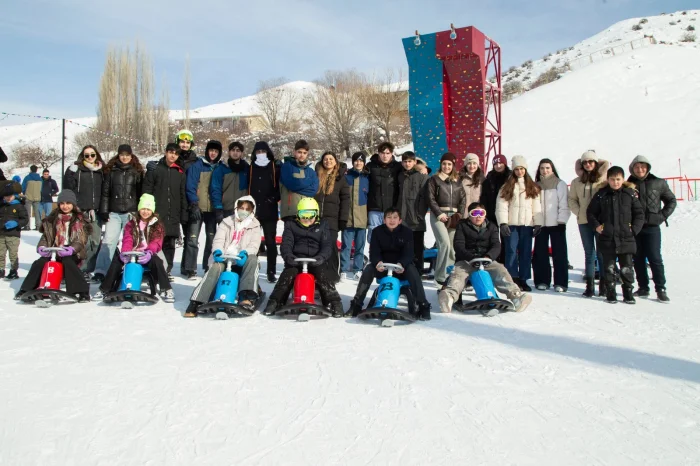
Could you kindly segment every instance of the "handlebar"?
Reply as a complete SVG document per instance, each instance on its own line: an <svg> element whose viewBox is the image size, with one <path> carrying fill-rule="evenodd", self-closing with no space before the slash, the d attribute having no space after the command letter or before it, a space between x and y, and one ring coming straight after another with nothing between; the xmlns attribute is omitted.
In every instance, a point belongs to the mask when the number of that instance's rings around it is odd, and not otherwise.
<svg viewBox="0 0 700 466"><path fill-rule="evenodd" d="M402 266L398 264L388 263L383 263L382 265L388 273L388 276L392 276L395 271L403 270L401 271L406 270Z"/></svg>
<svg viewBox="0 0 700 466"><path fill-rule="evenodd" d="M308 273L308 265L311 263L315 263L316 261L315 259L311 258L295 258L295 262L302 263L303 267L302 268L302 273Z"/></svg>
<svg viewBox="0 0 700 466"><path fill-rule="evenodd" d="M470 266L481 269L489 265L493 262L490 258L475 258L468 262Z"/></svg>

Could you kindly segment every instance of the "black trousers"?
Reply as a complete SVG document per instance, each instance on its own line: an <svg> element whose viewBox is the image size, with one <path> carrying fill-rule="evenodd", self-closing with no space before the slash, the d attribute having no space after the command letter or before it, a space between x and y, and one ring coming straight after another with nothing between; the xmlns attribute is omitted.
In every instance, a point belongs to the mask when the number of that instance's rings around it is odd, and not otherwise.
<svg viewBox="0 0 700 466"><path fill-rule="evenodd" d="M327 264L323 264L319 266L309 266L308 270L315 278L315 284L320 293L323 305L336 302L341 302L340 296L333 283L329 278L329 274ZM280 305L285 304L293 287L295 277L302 271L302 267L291 266L285 265L270 296L270 300L274 300Z"/></svg>
<svg viewBox="0 0 700 466"><path fill-rule="evenodd" d="M216 218L214 212L202 212L202 218L198 221L191 221L188 223L185 241L186 249L183 255L184 261L181 268L189 272L197 272L197 259L199 248L199 236L202 226L204 226L206 236L202 264L204 270L208 269L208 261L211 254L212 244L217 227Z"/></svg>
<svg viewBox="0 0 700 466"><path fill-rule="evenodd" d="M608 290L614 290L616 285L615 270L616 264L616 260L619 260L620 270L620 276L622 283L622 289L632 290L634 282L633 254L607 254L603 251L603 258L605 274L603 278Z"/></svg>
<svg viewBox="0 0 700 466"><path fill-rule="evenodd" d="M178 236L165 236L163 240L162 250L164 255L166 259L167 265L166 272L170 273L173 267L174 258L176 247L176 241L178 238Z"/></svg>
<svg viewBox="0 0 700 466"><path fill-rule="evenodd" d="M549 286L552 281L552 269L549 258L549 245L551 239L552 253L552 262L554 270L554 277L553 284L556 286L568 287L568 250L566 236L566 230L556 226L554 227L543 227L540 232L535 238L533 259L532 261L534 280L535 285L544 284Z"/></svg>
<svg viewBox="0 0 700 466"><path fill-rule="evenodd" d="M418 305L426 304L427 300L425 294L420 275L414 264L404 265L405 269L403 274L394 273L394 276L400 280L407 280ZM368 263L364 268L362 273L354 299L355 302L362 305L372 283L375 278L382 278L386 276L388 272L379 272L376 268L376 264Z"/></svg>
<svg viewBox="0 0 700 466"><path fill-rule="evenodd" d="M123 264L119 256L120 253L118 248L113 257L112 261L102 282L99 288L103 293L108 293L117 290L123 271ZM171 289L164 263L157 255L153 255L151 259L146 265L149 269L159 287L160 291Z"/></svg>
<svg viewBox="0 0 700 466"><path fill-rule="evenodd" d="M327 264L327 267L331 275L331 281L336 284L340 279L339 266L340 268L340 253L339 248L337 245L338 234L338 230L330 229L329 231L329 235L332 241L332 245L331 256Z"/></svg>
<svg viewBox="0 0 700 466"><path fill-rule="evenodd" d="M68 294L89 293L89 285L86 281L83 274L80 270L76 263L76 255L64 257L58 257L57 261L63 263L63 269L66 286L66 291ZM39 285L44 266L51 259L43 257L39 257L31 266L30 269L21 286L19 291L24 292L36 289Z"/></svg>
<svg viewBox="0 0 700 466"><path fill-rule="evenodd" d="M188 223L181 223L181 226L183 234L183 249L181 257L181 274L185 274L188 272L185 268L185 258L187 254L187 251L188 247L186 239L187 227Z"/></svg>
<svg viewBox="0 0 700 466"><path fill-rule="evenodd" d="M276 273L277 248L276 243L276 234L277 220L269 220L261 223L263 233L265 240L265 245L267 261L267 273Z"/></svg>
<svg viewBox="0 0 700 466"><path fill-rule="evenodd" d="M425 231L413 231L414 251L414 264L419 274L422 274L424 271L424 239Z"/></svg>
<svg viewBox="0 0 700 466"><path fill-rule="evenodd" d="M639 288L649 289L649 277L646 265L646 261L648 260L652 273L653 280L657 291L665 289L666 282L664 266L661 254L661 230L659 226L644 226L640 232L636 237L637 251L634 257L634 268Z"/></svg>

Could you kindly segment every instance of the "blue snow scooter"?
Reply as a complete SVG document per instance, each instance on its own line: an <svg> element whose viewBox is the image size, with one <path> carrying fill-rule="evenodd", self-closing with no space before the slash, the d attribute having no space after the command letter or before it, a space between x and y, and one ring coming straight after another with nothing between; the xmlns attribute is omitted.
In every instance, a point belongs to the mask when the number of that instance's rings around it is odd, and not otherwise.
<svg viewBox="0 0 700 466"><path fill-rule="evenodd" d="M417 304L410 288L409 283L405 280L400 280L392 275L395 271L404 270L398 264L384 263L384 267L388 272L387 276L382 278L377 281L379 285L375 290L369 302L368 308L358 314L358 318L364 320L376 319L380 320L381 325L385 327L392 327L395 321L403 321L407 323L416 322ZM405 295L408 305L409 311L405 311L398 309L400 295Z"/></svg>
<svg viewBox="0 0 700 466"><path fill-rule="evenodd" d="M122 277L118 290L108 293L104 295L103 301L108 303L113 302L122 302L121 307L125 309L132 308L134 303L143 302L153 304L158 302L155 285L153 277L145 267L137 262L138 257L145 255L140 251L131 251L122 253L123 255L130 256L130 261L124 265ZM142 291L142 284L145 275L151 292Z"/></svg>
<svg viewBox="0 0 700 466"><path fill-rule="evenodd" d="M238 291L240 276L232 270L235 262L241 259L241 256L225 255L225 270L220 274L216 289L214 293L214 299L208 303L200 305L197 309L198 315L203 315L215 313L215 318L221 320L226 320L230 317L239 316L252 316L264 300L265 294L257 284L257 296L240 296ZM252 308L240 305L238 302L247 298L254 304Z"/></svg>
<svg viewBox="0 0 700 466"><path fill-rule="evenodd" d="M470 274L469 280L477 299L473 301L465 301L459 310L464 311L477 310L487 317L492 317L503 311L514 311L514 304L508 300L499 298L490 275L484 268L493 262L488 258L475 258L468 263L477 270Z"/></svg>

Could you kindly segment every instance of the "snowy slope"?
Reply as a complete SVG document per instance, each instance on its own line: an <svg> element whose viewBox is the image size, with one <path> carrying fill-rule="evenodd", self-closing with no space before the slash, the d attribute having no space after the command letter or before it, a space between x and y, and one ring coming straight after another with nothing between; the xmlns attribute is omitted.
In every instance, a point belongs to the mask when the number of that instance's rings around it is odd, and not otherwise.
<svg viewBox="0 0 700 466"><path fill-rule="evenodd" d="M93 303L42 310L10 301L20 281L0 283L0 464L84 465L337 464L427 465L467 464L500 465L700 465L700 318L696 304L700 298L692 259L700 258L695 232L700 226L700 206L682 202L663 236L671 305L641 299L635 307L580 297L583 254L573 219L568 230L571 263L575 266L568 295L536 291L532 306L522 314L509 313L490 319L475 315L433 315L433 321L386 329L341 318L302 323L261 316L225 321L180 318L195 284L176 278L176 302L127 311ZM35 257L36 232L24 235L20 255L22 277ZM346 307L354 291L353 283L341 283L338 287ZM435 287L429 284L427 294L437 308Z"/></svg>

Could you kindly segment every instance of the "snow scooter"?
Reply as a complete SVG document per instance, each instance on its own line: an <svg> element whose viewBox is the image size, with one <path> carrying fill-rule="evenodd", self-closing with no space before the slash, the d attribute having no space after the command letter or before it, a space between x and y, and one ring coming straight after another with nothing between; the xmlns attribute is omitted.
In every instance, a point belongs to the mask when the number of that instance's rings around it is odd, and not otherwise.
<svg viewBox="0 0 700 466"><path fill-rule="evenodd" d="M144 271L144 266L137 262L137 258L145 255L140 250L121 253L126 256L130 256L130 261L124 265L122 277L118 290L104 294L103 301L108 303L113 302L121 302L121 308L126 309L132 309L134 303L143 302L152 304L158 302L158 298L156 292L152 276L149 273L147 277L151 293L142 291L142 286Z"/></svg>
<svg viewBox="0 0 700 466"><path fill-rule="evenodd" d="M32 302L38 307L47 309L50 305L62 303L74 303L78 301L77 297L61 290L60 286L64 276L62 263L57 261L56 254L65 248L59 247L48 247L44 249L52 254L49 261L44 265L38 289L25 292L20 298L21 301L30 303Z"/></svg>
<svg viewBox="0 0 700 466"><path fill-rule="evenodd" d="M225 255L225 269L220 275L214 295L214 301L200 305L197 309L198 315L203 315L211 313L215 313L215 318L221 320L226 320L230 317L237 316L249 316L253 315L255 311L264 301L265 294L259 286L257 286L257 297L253 302L254 310L239 305L238 287L239 285L239 275L231 269L237 260L242 258L237 255L233 256L229 255Z"/></svg>
<svg viewBox="0 0 700 466"><path fill-rule="evenodd" d="M460 309L462 312L472 310L477 310L487 317L492 317L498 314L502 311L513 311L514 307L513 303L507 300L499 298L490 275L484 268L493 262L488 258L478 258L468 261L470 265L477 270L470 274L470 280L477 299L474 301L468 301L463 304Z"/></svg>
<svg viewBox="0 0 700 466"><path fill-rule="evenodd" d="M298 258L294 260L302 264L302 272L295 277L293 292L293 301L279 308L274 314L279 317L296 316L298 321L306 321L310 320L310 316L323 317L330 317L333 313L321 304L316 303L315 277L308 272L308 264L317 260L310 258Z"/></svg>
<svg viewBox="0 0 700 466"><path fill-rule="evenodd" d="M369 302L368 308L358 314L358 318L364 320L375 319L379 319L382 326L387 327L392 327L395 321L400 320L409 323L416 321L417 305L410 289L409 283L405 280L400 280L393 276L393 272L404 269L397 264L386 263L382 264L389 274L377 281L379 285L375 290ZM402 294L406 296L410 312L404 311L397 309L400 296Z"/></svg>

